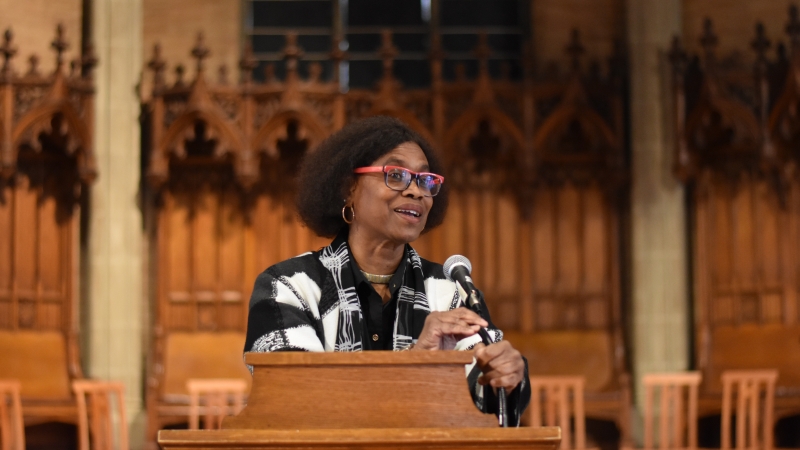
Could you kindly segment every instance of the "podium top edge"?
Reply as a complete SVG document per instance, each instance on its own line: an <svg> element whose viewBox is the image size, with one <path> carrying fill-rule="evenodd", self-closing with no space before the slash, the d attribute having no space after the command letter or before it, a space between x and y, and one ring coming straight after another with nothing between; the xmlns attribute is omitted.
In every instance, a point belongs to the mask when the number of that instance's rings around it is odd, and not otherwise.
<svg viewBox="0 0 800 450"><path fill-rule="evenodd" d="M473 360L473 355L471 351L408 351L404 352L386 351L344 352L306 352L282 351L265 353L249 352L245 353L245 362L250 365L257 366L282 366L291 365L314 366L352 366L375 365L445 365L454 364L463 365L470 364Z"/></svg>

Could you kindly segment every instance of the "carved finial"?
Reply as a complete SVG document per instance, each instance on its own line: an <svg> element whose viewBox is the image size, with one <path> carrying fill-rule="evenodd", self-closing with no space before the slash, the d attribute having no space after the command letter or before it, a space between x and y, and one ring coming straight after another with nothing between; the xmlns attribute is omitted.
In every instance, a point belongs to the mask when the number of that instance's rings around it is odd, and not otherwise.
<svg viewBox="0 0 800 450"><path fill-rule="evenodd" d="M156 43L153 48L153 55L147 65L149 69L153 71L154 77L154 90L162 89L165 85L164 72L166 65L165 61L161 58L161 48L160 44Z"/></svg>
<svg viewBox="0 0 800 450"><path fill-rule="evenodd" d="M771 45L771 42L766 36L764 24L760 22L756 24L756 36L751 43L751 48L756 52L758 61L761 66L766 62L766 52Z"/></svg>
<svg viewBox="0 0 800 450"><path fill-rule="evenodd" d="M392 32L388 29L383 29L381 34L382 36L382 44L379 50L379 54L383 62L383 74L384 78L388 78L392 77L393 73L394 58L396 57L399 52L393 43Z"/></svg>
<svg viewBox="0 0 800 450"><path fill-rule="evenodd" d="M578 72L580 68L580 58L585 53L585 49L581 42L579 30L575 27L571 32L570 42L565 49L565 51L569 57L571 62L571 67L574 72Z"/></svg>
<svg viewBox="0 0 800 450"><path fill-rule="evenodd" d="M302 49L297 44L297 35L294 31L286 34L286 45L283 51L286 62L287 79L296 77L297 71L298 59L302 57L303 53Z"/></svg>
<svg viewBox="0 0 800 450"><path fill-rule="evenodd" d="M309 81L315 83L319 82L322 72L322 65L318 62L314 62L309 65Z"/></svg>
<svg viewBox="0 0 800 450"><path fill-rule="evenodd" d="M27 73L27 76L39 76L38 67L39 62L39 58L36 54L32 54L28 59L29 63L29 69Z"/></svg>
<svg viewBox="0 0 800 450"><path fill-rule="evenodd" d="M176 78L175 87L179 87L184 86L184 82L183 79L185 72L185 68L183 64L179 64L175 69Z"/></svg>
<svg viewBox="0 0 800 450"><path fill-rule="evenodd" d="M197 73L199 74L203 72L203 60L208 57L210 53L209 49L205 46L204 37L204 32L198 32L198 33L195 45L192 50L191 54L197 61Z"/></svg>
<svg viewBox="0 0 800 450"><path fill-rule="evenodd" d="M713 27L713 23L710 18L705 18L703 25L703 32L700 38L700 43L705 52L706 62L713 62L715 58L715 50L718 44L718 37L715 33Z"/></svg>
<svg viewBox="0 0 800 450"><path fill-rule="evenodd" d="M681 39L677 36L673 36L672 42L670 50L668 54L669 59L673 67L673 69L676 74L683 74L686 68L686 64L688 60L687 55L681 44Z"/></svg>
<svg viewBox="0 0 800 450"><path fill-rule="evenodd" d="M96 56L94 46L92 43L87 43L83 49L83 53L81 57L82 76L89 78L91 78L93 74L93 68L98 64L98 59Z"/></svg>
<svg viewBox="0 0 800 450"><path fill-rule="evenodd" d="M63 65L63 56L64 52L68 49L69 45L64 36L64 27L61 23L57 25L56 34L56 38L51 42L51 46L56 52L56 72L60 71Z"/></svg>
<svg viewBox="0 0 800 450"><path fill-rule="evenodd" d="M227 85L228 83L228 69L226 65L223 64L219 66L218 73L218 83L221 85Z"/></svg>
<svg viewBox="0 0 800 450"><path fill-rule="evenodd" d="M17 52L17 48L12 45L13 34L10 28L5 31L3 39L3 43L0 47L0 52L3 55L4 61L2 68L2 76L7 77L10 73L10 61Z"/></svg>
<svg viewBox="0 0 800 450"><path fill-rule="evenodd" d="M785 30L790 39L792 51L800 50L800 18L798 12L798 7L795 5L790 5L789 10L789 21L786 26Z"/></svg>
<svg viewBox="0 0 800 450"><path fill-rule="evenodd" d="M248 42L245 47L242 57L239 62L239 66L241 73L241 77L242 83L247 84L252 81L253 71L258 65L257 61L254 57L253 52L252 43Z"/></svg>
<svg viewBox="0 0 800 450"><path fill-rule="evenodd" d="M489 71L488 66L488 60L492 53L491 48L488 43L488 34L484 31L478 32L478 43L473 52L479 63L479 74L488 76Z"/></svg>

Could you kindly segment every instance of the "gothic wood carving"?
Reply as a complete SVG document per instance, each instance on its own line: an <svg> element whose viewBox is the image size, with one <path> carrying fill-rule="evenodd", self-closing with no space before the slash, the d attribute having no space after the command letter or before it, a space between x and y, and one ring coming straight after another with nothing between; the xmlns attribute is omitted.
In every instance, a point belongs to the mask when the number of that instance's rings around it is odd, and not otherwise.
<svg viewBox="0 0 800 450"><path fill-rule="evenodd" d="M56 67L53 73L43 74L38 69L38 57L32 54L26 71L15 67L14 60L17 50L11 30L5 32L0 50L3 60L0 76L0 353L18 363L0 365L0 378L20 378L26 423L54 420L76 422L75 407L70 388L71 379L82 378L78 342L78 256L79 201L83 191L96 177L96 169L92 146L93 106L94 90L91 71L96 62L90 46L83 50L81 59L72 62L69 71L65 68L64 51L69 48L60 25L51 46L56 52Z"/></svg>
<svg viewBox="0 0 800 450"><path fill-rule="evenodd" d="M796 131L800 125L797 115L800 65L800 24L797 7L791 6L787 27L790 57L780 43L773 58L767 54L772 44L765 36L763 25L758 24L751 47L755 54L755 63L751 68L716 54L717 39L711 20L706 20L700 39L703 54L689 57L676 38L669 58L673 63L676 125L675 174L692 187L693 247L696 367L704 373L703 390L708 400L706 412L718 411L722 371L730 369L777 368L780 372L776 401L777 417L800 412L800 335L797 273L800 263L796 256L800 236L799 181L797 176L798 144Z"/></svg>
<svg viewBox="0 0 800 450"><path fill-rule="evenodd" d="M491 78L487 65L492 50L483 34L475 51L480 63L476 79L442 77L443 54L437 36L432 36L430 89L406 89L392 74L396 50L390 32L384 32L378 54L383 63L383 75L373 89L339 90L337 67L346 54L333 52L334 72L331 80L321 80L314 66L305 80L298 75L297 62L303 55L293 34L286 35L286 77L278 81L269 65L262 83L253 81L254 64L247 50L240 64L241 78L237 85L227 84L227 70L219 82L210 81L201 64L208 51L200 40L192 52L198 63L195 79L187 83L179 66L170 85L157 46L150 66L155 80L149 110L150 157L147 172L156 201L153 205L156 250L156 326L151 355L148 401L150 440L163 425L187 420L179 365L192 366L196 376L222 375L207 354L211 346L215 354L241 352L249 294L256 275L271 264L328 243L299 224L291 205L292 177L301 156L350 120L378 114L398 117L431 141L443 153L454 188L447 222L413 244L424 257L440 262L456 252L468 255L490 303L495 322L508 331L509 338L538 363L530 366L544 374L578 374L587 376L587 415L615 421L627 435L629 392L622 327L620 275L621 250L619 221L623 212L616 196L624 191L627 174L621 90L624 56L618 51L605 74L595 62L581 69L581 47L577 31L570 40L571 71L535 73L529 60L524 81ZM193 355L191 365L174 354L180 348ZM227 370L234 375L242 363L235 360ZM549 366L540 361L567 361Z"/></svg>

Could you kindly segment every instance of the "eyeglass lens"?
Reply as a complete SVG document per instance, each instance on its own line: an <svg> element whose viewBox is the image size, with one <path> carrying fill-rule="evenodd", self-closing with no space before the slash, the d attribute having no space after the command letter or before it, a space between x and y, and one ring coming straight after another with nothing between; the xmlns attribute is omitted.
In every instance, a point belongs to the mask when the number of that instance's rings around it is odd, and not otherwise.
<svg viewBox="0 0 800 450"><path fill-rule="evenodd" d="M429 175L420 174L416 175L412 175L408 170L394 168L386 171L385 178L387 187L394 190L401 191L407 189L410 185L412 178L416 178L417 184L424 193L434 196L439 192L441 185L436 177Z"/></svg>

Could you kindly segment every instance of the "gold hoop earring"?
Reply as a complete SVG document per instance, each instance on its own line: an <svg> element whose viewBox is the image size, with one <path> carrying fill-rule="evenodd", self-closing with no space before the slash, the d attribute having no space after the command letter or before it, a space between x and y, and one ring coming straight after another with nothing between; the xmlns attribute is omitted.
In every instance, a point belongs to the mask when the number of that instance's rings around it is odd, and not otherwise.
<svg viewBox="0 0 800 450"><path fill-rule="evenodd" d="M349 205L345 205L342 209L342 215L343 219L348 225L353 223L352 222L354 221L355 217L355 211L353 207ZM351 218L348 222L346 211L349 206L351 213Z"/></svg>

